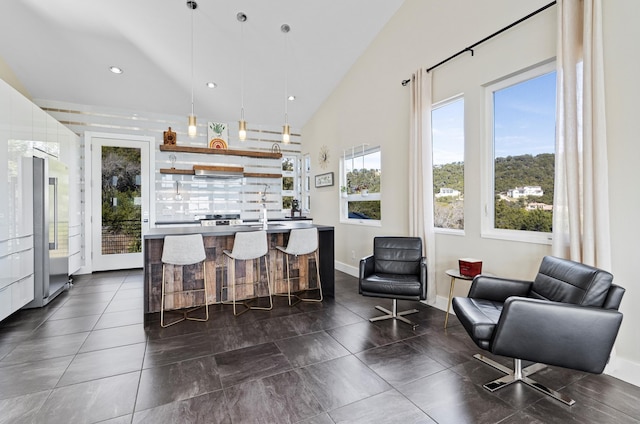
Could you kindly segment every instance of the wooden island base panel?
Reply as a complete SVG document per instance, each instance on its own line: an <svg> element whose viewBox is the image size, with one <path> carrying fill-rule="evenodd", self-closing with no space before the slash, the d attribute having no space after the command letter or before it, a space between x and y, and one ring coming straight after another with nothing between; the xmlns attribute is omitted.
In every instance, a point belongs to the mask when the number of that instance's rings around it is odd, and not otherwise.
<svg viewBox="0 0 640 424"><path fill-rule="evenodd" d="M209 227L156 228L149 231L144 238L144 324L148 324L160 310L162 282L162 253L165 235L176 235L202 233L206 255L205 266L207 277L208 304L220 303L231 298L232 293L222 287L227 285L227 260L222 250L232 250L236 231L256 231L260 229L244 226L215 226ZM269 251L268 257L271 285L274 294L287 294L286 265L284 255L275 246L287 246L290 229L318 227L320 274L323 296L334 297L334 227L318 225L303 222L287 223L269 225L267 232ZM236 261L236 300L256 297L253 284L243 285L257 280L259 271L261 283L258 287L258 296L266 296L266 277L265 263L262 259L258 268L258 261ZM194 288L201 288L204 276L201 264L181 266L167 265L165 277L167 292L187 290ZM290 270L292 282L292 292L317 288L316 265L313 254L299 257L290 257ZM197 291L183 294L165 295L165 309L180 309L203 305L204 292Z"/></svg>

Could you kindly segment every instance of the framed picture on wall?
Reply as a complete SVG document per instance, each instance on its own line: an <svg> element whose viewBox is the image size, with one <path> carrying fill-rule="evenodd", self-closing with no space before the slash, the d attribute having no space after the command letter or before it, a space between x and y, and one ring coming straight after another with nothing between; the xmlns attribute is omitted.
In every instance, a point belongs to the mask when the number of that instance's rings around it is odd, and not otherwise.
<svg viewBox="0 0 640 424"><path fill-rule="evenodd" d="M328 173L320 174L315 176L315 186L316 188L321 187L333 186L334 184L334 175L333 171Z"/></svg>

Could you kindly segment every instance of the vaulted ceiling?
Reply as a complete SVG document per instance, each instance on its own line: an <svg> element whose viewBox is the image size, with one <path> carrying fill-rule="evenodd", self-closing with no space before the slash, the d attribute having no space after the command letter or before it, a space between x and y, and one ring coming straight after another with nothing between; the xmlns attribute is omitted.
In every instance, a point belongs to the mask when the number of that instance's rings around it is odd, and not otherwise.
<svg viewBox="0 0 640 424"><path fill-rule="evenodd" d="M0 4L0 56L15 74L32 98L130 110L185 115L190 114L192 82L195 112L199 117L229 122L238 120L243 92L245 117L248 122L264 124L281 124L284 118L286 74L287 94L296 95L296 100L287 104L289 122L296 127L303 126L405 0L197 0L199 6L192 12L183 0L113 0L95 1L47 0L10 0ZM125 70L122 75L111 74L109 66L117 66ZM236 18L237 12L244 12L248 18L242 25ZM282 24L290 24L291 30L286 36L280 29ZM193 28L193 80L191 57L191 38ZM217 88L209 89L204 84L215 81Z"/></svg>

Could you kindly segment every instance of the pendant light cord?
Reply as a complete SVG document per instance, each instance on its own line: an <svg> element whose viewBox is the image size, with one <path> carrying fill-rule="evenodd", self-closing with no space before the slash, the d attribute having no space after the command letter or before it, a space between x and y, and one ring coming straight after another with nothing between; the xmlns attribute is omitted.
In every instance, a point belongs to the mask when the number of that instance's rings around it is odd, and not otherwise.
<svg viewBox="0 0 640 424"><path fill-rule="evenodd" d="M240 86L241 92L241 120L244 120L244 21L240 21L241 27L241 88Z"/></svg>
<svg viewBox="0 0 640 424"><path fill-rule="evenodd" d="M194 116L194 11L195 7L192 6L191 9L191 115Z"/></svg>
<svg viewBox="0 0 640 424"><path fill-rule="evenodd" d="M284 90L285 124L288 124L288 62L288 35L289 31L285 32L284 53L285 60L284 61L284 69L285 67L284 75L285 73Z"/></svg>

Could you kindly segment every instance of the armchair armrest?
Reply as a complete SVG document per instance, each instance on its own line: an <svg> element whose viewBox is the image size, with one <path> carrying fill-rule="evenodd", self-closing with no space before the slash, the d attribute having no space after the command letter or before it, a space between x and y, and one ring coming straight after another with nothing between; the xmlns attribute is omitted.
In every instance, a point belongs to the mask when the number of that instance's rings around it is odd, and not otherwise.
<svg viewBox="0 0 640 424"><path fill-rule="evenodd" d="M471 298L482 299L499 302L505 302L509 297L516 296L526 297L529 292L532 282L526 281L501 278L483 275L479 275L474 278L467 297Z"/></svg>
<svg viewBox="0 0 640 424"><path fill-rule="evenodd" d="M495 330L490 352L495 354L595 373L601 373L606 365L622 320L622 314L617 311L527 298L514 297L507 299Z"/></svg>
<svg viewBox="0 0 640 424"><path fill-rule="evenodd" d="M428 273L427 275L428 270L426 257L422 257L420 263L420 272L421 290L420 299L424 301L427 297L427 289Z"/></svg>
<svg viewBox="0 0 640 424"><path fill-rule="evenodd" d="M374 256L370 255L361 259L359 265L359 279L363 279L369 276L374 273L374 269L375 265Z"/></svg>

